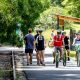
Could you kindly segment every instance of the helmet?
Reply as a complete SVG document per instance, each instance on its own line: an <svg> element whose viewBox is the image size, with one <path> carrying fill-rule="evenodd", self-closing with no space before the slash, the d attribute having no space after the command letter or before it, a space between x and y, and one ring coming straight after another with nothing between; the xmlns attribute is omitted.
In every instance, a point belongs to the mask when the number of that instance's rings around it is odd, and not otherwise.
<svg viewBox="0 0 80 80"><path fill-rule="evenodd" d="M61 30L57 30L57 34L61 34Z"/></svg>
<svg viewBox="0 0 80 80"><path fill-rule="evenodd" d="M66 34L66 32L64 31L62 31L62 34Z"/></svg>
<svg viewBox="0 0 80 80"><path fill-rule="evenodd" d="M43 29L39 29L38 32L41 33L43 32Z"/></svg>
<svg viewBox="0 0 80 80"><path fill-rule="evenodd" d="M80 32L79 32L77 33L76 34L76 35L80 35Z"/></svg>

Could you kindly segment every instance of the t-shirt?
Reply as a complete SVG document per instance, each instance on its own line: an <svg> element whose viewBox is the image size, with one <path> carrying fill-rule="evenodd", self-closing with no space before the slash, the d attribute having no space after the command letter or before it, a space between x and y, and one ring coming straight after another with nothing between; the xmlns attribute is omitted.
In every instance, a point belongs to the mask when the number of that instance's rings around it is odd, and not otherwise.
<svg viewBox="0 0 80 80"><path fill-rule="evenodd" d="M44 50L44 37L39 35L37 38L37 49L40 50Z"/></svg>
<svg viewBox="0 0 80 80"><path fill-rule="evenodd" d="M64 44L67 45L69 44L69 40L68 42L69 38L70 37L66 36L64 38Z"/></svg>
<svg viewBox="0 0 80 80"><path fill-rule="evenodd" d="M36 41L37 36L39 36L39 34L36 34L34 37Z"/></svg>
<svg viewBox="0 0 80 80"><path fill-rule="evenodd" d="M53 38L54 42L53 41L55 47L56 46L62 46L63 42L63 36L61 35L57 36L56 34Z"/></svg>
<svg viewBox="0 0 80 80"><path fill-rule="evenodd" d="M26 41L25 46L26 49L33 49L34 47L34 36L31 34L27 34L24 39Z"/></svg>
<svg viewBox="0 0 80 80"><path fill-rule="evenodd" d="M80 39L75 38L74 41L75 39L75 44L79 44L80 46Z"/></svg>

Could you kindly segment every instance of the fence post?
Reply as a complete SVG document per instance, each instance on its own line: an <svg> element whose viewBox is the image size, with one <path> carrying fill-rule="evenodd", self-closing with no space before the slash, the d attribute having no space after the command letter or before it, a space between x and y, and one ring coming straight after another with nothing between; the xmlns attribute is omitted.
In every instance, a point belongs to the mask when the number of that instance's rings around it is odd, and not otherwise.
<svg viewBox="0 0 80 80"><path fill-rule="evenodd" d="M16 71L15 66L14 55L13 50L12 53L12 57L13 69L13 77L14 79L12 80L16 80Z"/></svg>

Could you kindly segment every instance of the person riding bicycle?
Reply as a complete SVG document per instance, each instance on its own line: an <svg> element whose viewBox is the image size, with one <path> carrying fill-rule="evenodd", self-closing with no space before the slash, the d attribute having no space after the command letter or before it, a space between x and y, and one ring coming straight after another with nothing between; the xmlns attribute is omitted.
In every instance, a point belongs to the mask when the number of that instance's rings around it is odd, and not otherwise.
<svg viewBox="0 0 80 80"><path fill-rule="evenodd" d="M78 33L76 33L76 37L74 38L73 45L80 45L80 33L79 32ZM76 57L77 57L77 51L76 51ZM77 49L76 49L77 50Z"/></svg>
<svg viewBox="0 0 80 80"><path fill-rule="evenodd" d="M74 38L73 45L76 44L80 44L80 33L76 33L76 37Z"/></svg>
<svg viewBox="0 0 80 80"><path fill-rule="evenodd" d="M62 34L64 37L64 41L63 45L64 45L67 52L67 56L69 56L67 58L69 62L70 60L70 56L69 43L69 37L65 34L67 33L63 31Z"/></svg>
<svg viewBox="0 0 80 80"><path fill-rule="evenodd" d="M63 39L63 35L62 35L60 30L58 30L57 33L58 34L54 36L53 39L54 50L53 55L54 58L53 63L55 63L55 58L56 50L58 49L60 52L60 61L62 58L62 51Z"/></svg>

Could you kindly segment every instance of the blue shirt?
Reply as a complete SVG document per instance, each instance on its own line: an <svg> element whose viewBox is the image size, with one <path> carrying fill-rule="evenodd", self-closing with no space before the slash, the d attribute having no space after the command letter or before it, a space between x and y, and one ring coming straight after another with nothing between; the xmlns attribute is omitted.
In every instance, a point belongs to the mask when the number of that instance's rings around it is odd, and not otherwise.
<svg viewBox="0 0 80 80"><path fill-rule="evenodd" d="M26 49L33 49L34 47L34 36L32 34L29 34L25 35L24 41L25 40L26 41L25 46Z"/></svg>

